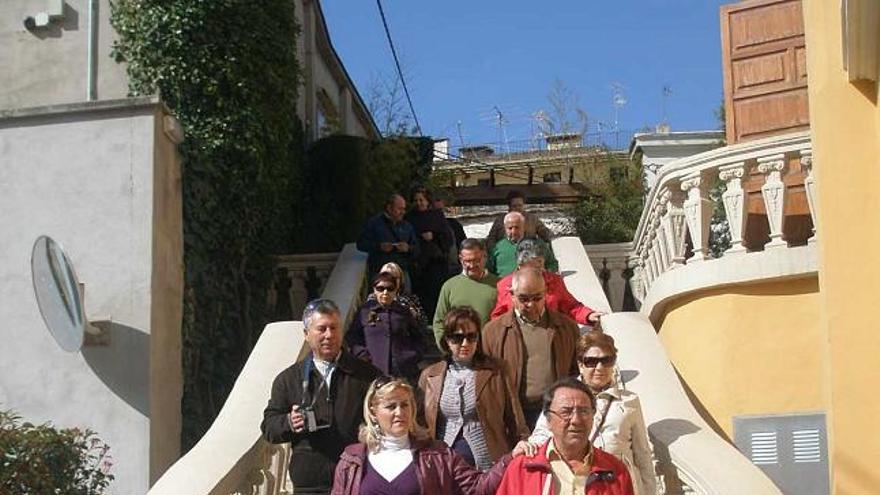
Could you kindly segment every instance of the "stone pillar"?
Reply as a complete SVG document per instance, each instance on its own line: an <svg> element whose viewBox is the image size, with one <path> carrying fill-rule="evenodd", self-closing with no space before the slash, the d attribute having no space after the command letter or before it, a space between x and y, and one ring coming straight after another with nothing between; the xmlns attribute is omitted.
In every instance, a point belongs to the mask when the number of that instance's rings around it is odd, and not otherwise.
<svg viewBox="0 0 880 495"><path fill-rule="evenodd" d="M770 241L764 248L787 247L787 243L784 239L783 232L785 216L784 211L786 196L786 188L782 180L782 176L786 162L783 153L769 156L758 158L758 170L765 175L765 182L761 189L770 230Z"/></svg>
<svg viewBox="0 0 880 495"><path fill-rule="evenodd" d="M804 185L812 222L813 223L812 234L808 240L808 244L815 244L817 240L816 228L817 222L817 200L815 190L815 182L813 172L813 168L812 149L808 150L802 150L800 153L800 160L801 168L806 175Z"/></svg>
<svg viewBox="0 0 880 495"><path fill-rule="evenodd" d="M670 245L667 241L667 235L665 231L665 223L663 222L663 218L666 214L667 207L665 201L661 201L657 206L653 221L653 227L657 234L657 241L659 248L659 255L662 272L668 271L671 263Z"/></svg>
<svg viewBox="0 0 880 495"><path fill-rule="evenodd" d="M627 262L628 266L632 272L632 276L629 280L630 285L633 296L639 301L643 300L645 295L644 290L644 270L641 264L641 259L637 256L630 256Z"/></svg>
<svg viewBox="0 0 880 495"><path fill-rule="evenodd" d="M700 172L686 176L681 182L681 190L687 193L687 197L683 206L689 231L693 245L693 256L690 261L700 261L710 258L708 244L710 223L712 212L712 203L708 196L707 185Z"/></svg>
<svg viewBox="0 0 880 495"><path fill-rule="evenodd" d="M608 289L608 293L609 302L613 311L621 311L623 307L626 278L624 278L627 267L627 262L625 258L611 258L607 260L606 268L609 270Z"/></svg>
<svg viewBox="0 0 880 495"><path fill-rule="evenodd" d="M726 183L727 189L722 195L723 205L726 213L731 235L731 246L725 254L745 253L747 249L744 244L744 237L748 215L747 196L742 187L742 179L745 174L746 168L745 162L741 162L720 167L719 178Z"/></svg>
<svg viewBox="0 0 880 495"><path fill-rule="evenodd" d="M662 220L665 225L664 232L667 237L667 242L670 252L670 270L684 265L686 224L685 216L683 207L684 195L679 188L668 189L666 199L666 213Z"/></svg>

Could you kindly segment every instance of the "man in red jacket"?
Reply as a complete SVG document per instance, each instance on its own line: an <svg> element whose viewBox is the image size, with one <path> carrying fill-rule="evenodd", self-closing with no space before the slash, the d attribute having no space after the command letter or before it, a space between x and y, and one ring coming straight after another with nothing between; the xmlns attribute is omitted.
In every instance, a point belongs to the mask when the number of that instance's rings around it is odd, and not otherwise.
<svg viewBox="0 0 880 495"><path fill-rule="evenodd" d="M551 386L544 395L544 410L552 436L533 456L521 456L514 458L508 466L496 495L540 494L545 495L575 494L596 495L634 495L633 486L625 465L612 455L592 446L589 438L592 427L595 404L595 399L585 384L573 378L564 378Z"/></svg>
<svg viewBox="0 0 880 495"><path fill-rule="evenodd" d="M516 256L518 269L526 267L532 267L541 271L545 282L546 291L545 298L547 308L560 312L580 324L595 326L604 312L596 311L580 302L567 290L563 278L558 274L547 271L544 266L545 256L542 246L538 243L529 239L525 239L518 244ZM497 288L498 294L496 304L489 318L494 319L508 312L513 306L511 288L513 273L497 281Z"/></svg>

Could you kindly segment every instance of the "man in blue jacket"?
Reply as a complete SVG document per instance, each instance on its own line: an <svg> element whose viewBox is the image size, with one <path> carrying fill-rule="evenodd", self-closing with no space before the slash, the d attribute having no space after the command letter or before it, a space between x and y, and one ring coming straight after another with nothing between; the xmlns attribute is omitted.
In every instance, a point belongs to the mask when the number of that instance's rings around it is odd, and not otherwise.
<svg viewBox="0 0 880 495"><path fill-rule="evenodd" d="M384 264L390 262L396 263L404 270L407 280L414 261L418 254L418 241L413 226L403 219L406 208L406 201L400 194L392 194L386 201L383 212L369 219L365 225L357 241L357 249L368 254L368 278L372 279Z"/></svg>

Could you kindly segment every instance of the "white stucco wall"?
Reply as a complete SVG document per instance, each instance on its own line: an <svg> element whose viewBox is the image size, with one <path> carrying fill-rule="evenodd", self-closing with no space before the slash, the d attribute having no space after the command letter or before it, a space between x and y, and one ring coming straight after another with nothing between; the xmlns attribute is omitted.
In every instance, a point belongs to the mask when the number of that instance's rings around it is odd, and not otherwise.
<svg viewBox="0 0 880 495"><path fill-rule="evenodd" d="M0 109L20 108L78 102L87 100L88 43L89 27L88 0L65 0L64 19L49 27L28 31L23 24L24 18L46 10L48 1L44 0L2 0L0 4L0 82ZM118 99L127 95L127 79L124 66L115 62L109 55L116 35L109 22L110 11L109 0L98 0L96 31L96 86L98 99Z"/></svg>
<svg viewBox="0 0 880 495"><path fill-rule="evenodd" d="M179 302L153 307L154 287L181 286L182 236L175 232L181 224L178 198L168 197L169 186L179 188L179 162L157 163L157 155L167 161L170 141L162 131L162 107L154 101L141 99L55 109L21 110L25 117L0 113L0 339L0 408L13 409L30 422L50 421L60 427L91 427L110 445L115 478L112 494L145 494L150 479L151 427L154 442L162 443L163 451L153 463L168 464L167 458L179 455L179 403L181 387L179 339L180 319L151 329L151 323L173 321L163 315L178 313ZM46 233L64 246L85 288L85 308L89 317L112 317L108 346L86 347L76 354L62 351L44 326L31 287L30 256L33 240ZM151 424L150 409L156 402L178 410L162 418L163 424ZM162 397L150 393L150 375L158 370L163 373ZM151 358L151 332L163 342L162 359ZM173 266L155 268L164 257ZM160 209L155 205L156 197L167 203ZM166 218L154 218L154 211L163 211Z"/></svg>

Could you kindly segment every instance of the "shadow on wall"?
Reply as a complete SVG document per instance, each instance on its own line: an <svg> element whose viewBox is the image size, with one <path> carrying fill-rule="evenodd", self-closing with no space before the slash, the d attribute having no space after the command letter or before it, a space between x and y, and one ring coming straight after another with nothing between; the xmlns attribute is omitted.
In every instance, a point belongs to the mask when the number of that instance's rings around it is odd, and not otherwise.
<svg viewBox="0 0 880 495"><path fill-rule="evenodd" d="M150 341L148 333L113 321L105 329L108 345L83 345L82 353L88 365L107 387L117 396L146 417L149 417L149 363Z"/></svg>
<svg viewBox="0 0 880 495"><path fill-rule="evenodd" d="M699 428L691 422L686 420L669 418L658 421L648 426L648 431L655 457L658 474L662 478L666 493L685 493L684 484L680 478L672 460L667 446L672 444L680 437L698 432Z"/></svg>
<svg viewBox="0 0 880 495"><path fill-rule="evenodd" d="M79 13L69 5L65 3L63 9L64 17L62 23L52 22L49 26L43 27L32 27L25 24L26 29L34 36L42 40L49 38L61 38L64 31L79 31ZM33 12L29 12L28 15L33 16L40 10L38 6Z"/></svg>

